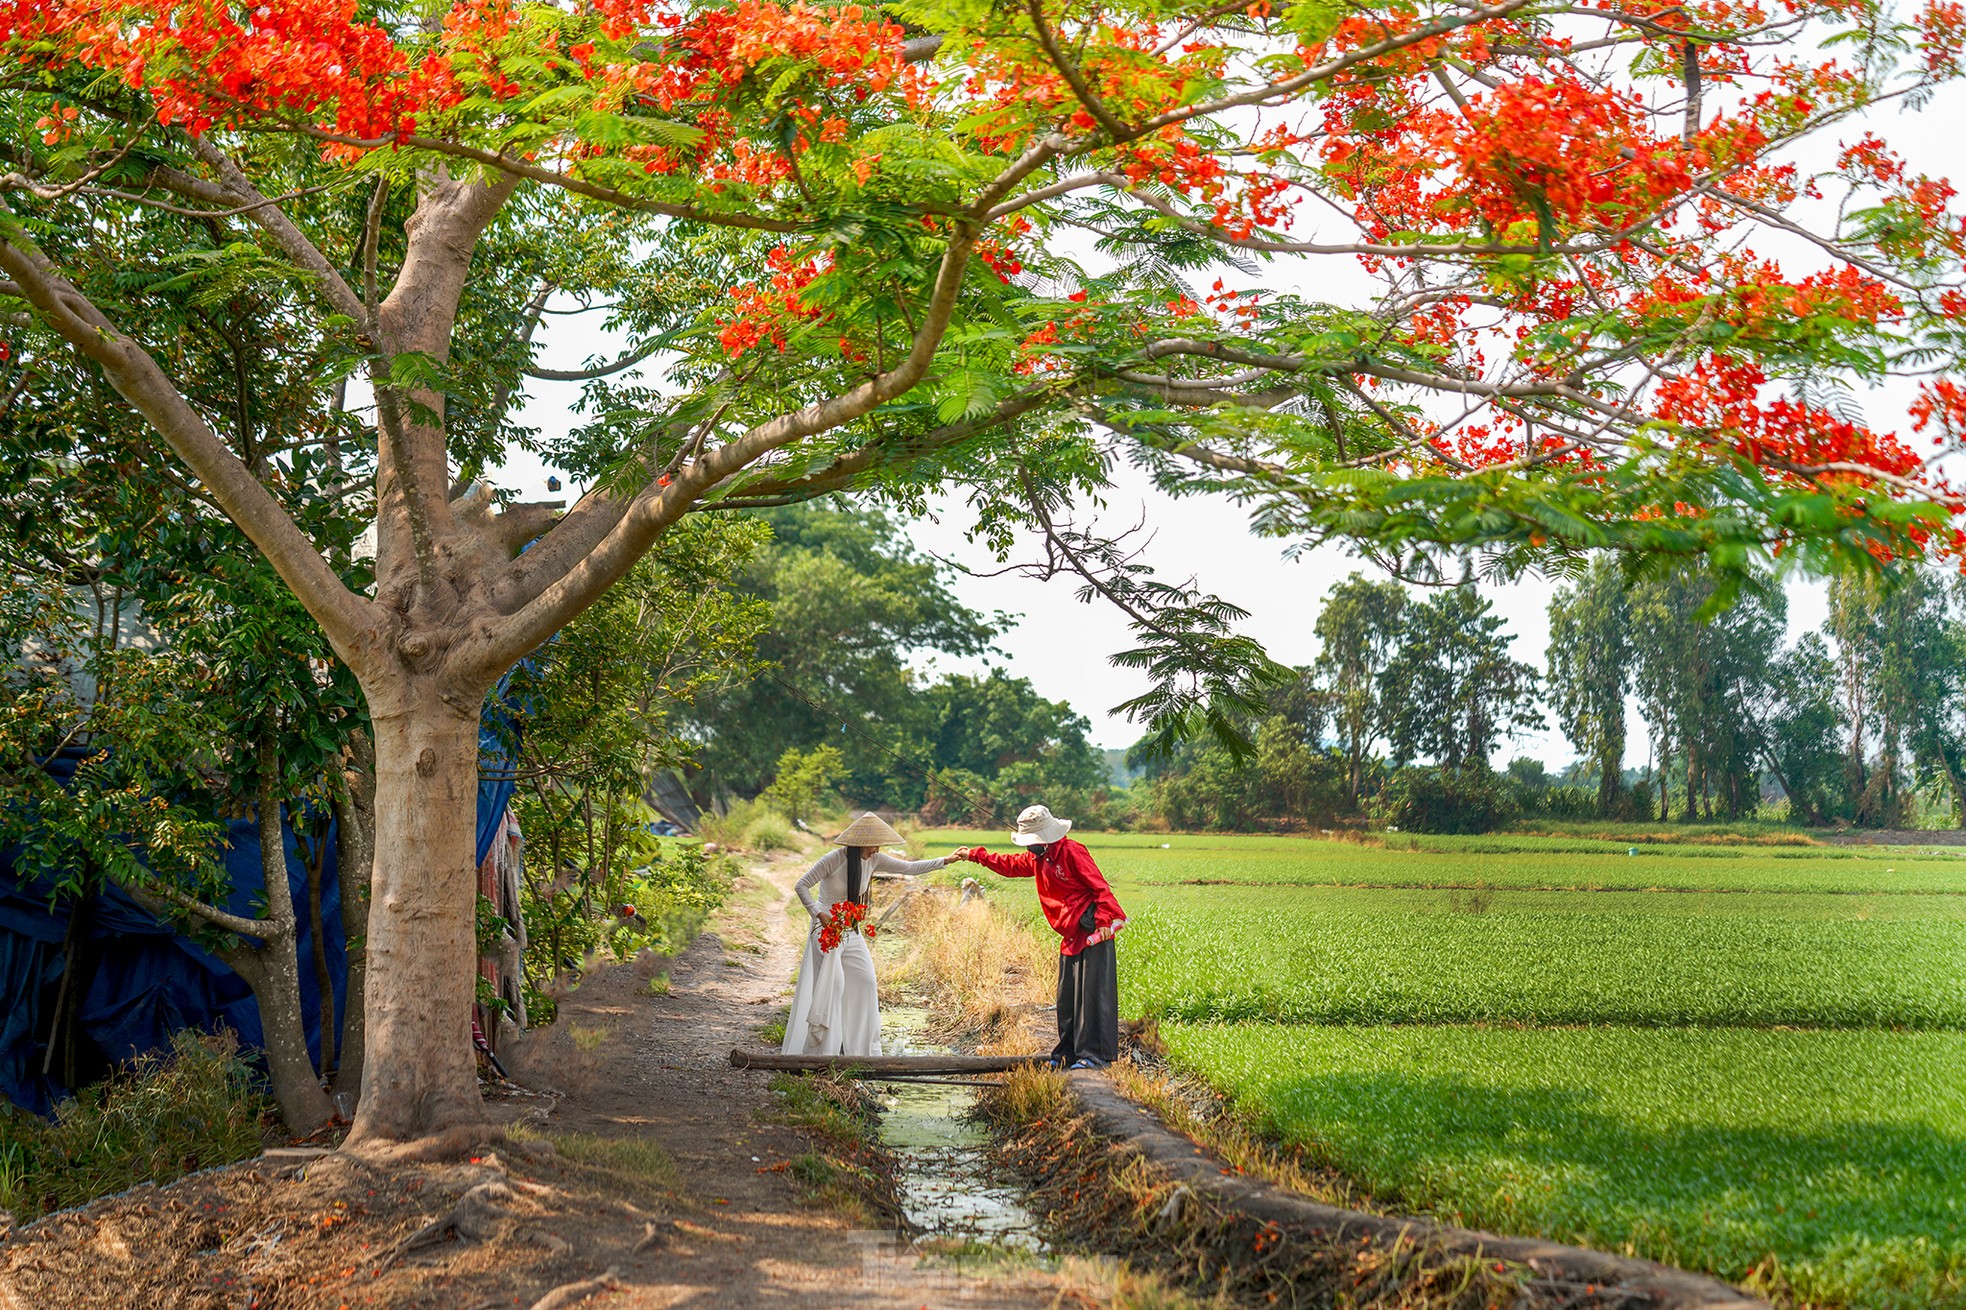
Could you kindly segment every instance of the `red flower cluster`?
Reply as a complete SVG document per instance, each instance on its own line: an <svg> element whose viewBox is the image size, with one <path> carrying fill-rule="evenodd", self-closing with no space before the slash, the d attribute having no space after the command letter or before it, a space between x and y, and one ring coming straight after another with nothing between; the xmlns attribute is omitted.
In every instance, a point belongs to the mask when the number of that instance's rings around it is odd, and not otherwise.
<svg viewBox="0 0 1966 1310"><path fill-rule="evenodd" d="M1776 476L1838 480L1866 477L1868 469L1908 479L1920 476L1924 463L1892 433L1881 433L1785 397L1764 401L1761 394L1769 379L1757 364L1715 354L1688 372L1663 383L1657 391L1657 412L1662 419L1682 427L1689 437L1704 437L1724 444Z"/></svg>
<svg viewBox="0 0 1966 1310"><path fill-rule="evenodd" d="M333 115L328 125L342 133L363 137L391 136L412 131L416 111L442 107L457 100L446 61L432 57L413 69L391 33L376 23L358 20L356 0L265 0L238 19L239 7L221 0L187 0L171 5L104 2L100 0L0 0L0 42L28 52L45 52L50 63L74 62L115 76L131 87L149 87L160 123L180 122L199 133L216 123L278 114Z"/></svg>
<svg viewBox="0 0 1966 1310"><path fill-rule="evenodd" d="M859 901L843 900L833 905L829 914L822 922L819 934L819 944L822 951L829 953L839 947L846 933L858 930L867 941L873 941L878 934L875 925L865 922L869 907Z"/></svg>
<svg viewBox="0 0 1966 1310"><path fill-rule="evenodd" d="M781 352L786 348L786 328L798 320L819 318L823 311L803 303L799 295L821 272L818 260L795 261L785 246L774 248L766 258L772 274L766 283L737 286L730 289L737 315L722 322L718 338L724 350L734 359L768 340Z"/></svg>

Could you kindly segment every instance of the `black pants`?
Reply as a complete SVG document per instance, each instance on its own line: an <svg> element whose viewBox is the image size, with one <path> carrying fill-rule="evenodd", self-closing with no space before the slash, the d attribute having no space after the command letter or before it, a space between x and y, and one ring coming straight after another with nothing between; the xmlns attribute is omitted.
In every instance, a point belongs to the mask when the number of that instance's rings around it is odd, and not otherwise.
<svg viewBox="0 0 1966 1310"><path fill-rule="evenodd" d="M1084 1058L1103 1065L1115 1062L1118 1056L1118 1032L1116 942L1110 940L1083 948L1077 955L1060 955L1056 1010L1059 1039L1052 1056L1062 1069Z"/></svg>

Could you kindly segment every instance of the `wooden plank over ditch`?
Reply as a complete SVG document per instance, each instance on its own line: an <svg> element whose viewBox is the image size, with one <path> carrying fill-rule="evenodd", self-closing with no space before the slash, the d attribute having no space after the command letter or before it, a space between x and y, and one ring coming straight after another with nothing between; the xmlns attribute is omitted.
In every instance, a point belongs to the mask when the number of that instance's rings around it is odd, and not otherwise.
<svg viewBox="0 0 1966 1310"><path fill-rule="evenodd" d="M1043 1055L1007 1056L969 1056L936 1054L899 1056L806 1056L737 1049L730 1051L729 1062L734 1068L802 1072L834 1072L874 1077L923 1075L1000 1073L1044 1062Z"/></svg>

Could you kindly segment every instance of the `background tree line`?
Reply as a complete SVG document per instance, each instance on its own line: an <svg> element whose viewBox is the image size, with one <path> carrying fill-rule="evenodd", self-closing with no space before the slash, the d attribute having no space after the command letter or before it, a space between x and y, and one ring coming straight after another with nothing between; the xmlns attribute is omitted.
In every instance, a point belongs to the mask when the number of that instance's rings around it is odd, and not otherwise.
<svg viewBox="0 0 1966 1310"><path fill-rule="evenodd" d="M1515 660L1505 624L1472 584L1419 593L1355 575L1331 589L1315 626L1320 650L1249 724L1255 750L1244 759L1217 743L1196 743L1160 760L1137 748L1129 757L1146 775L1132 805L1176 828L1328 826L1377 818L1415 829L1477 832L1526 813L1571 818L1733 821L1772 813L1800 823L1893 827L1966 822L1966 616L1957 586L1933 570L1843 575L1830 583L1827 627L1786 644L1787 601L1774 578L1752 577L1724 596L1718 577L1690 563L1632 578L1601 558L1561 588L1549 606L1551 633L1545 670ZM1495 772L1492 757L1515 734L1546 726L1547 712L1578 756L1560 775L1525 757ZM1647 748L1648 764L1629 769L1634 736Z"/></svg>
<svg viewBox="0 0 1966 1310"><path fill-rule="evenodd" d="M755 667L696 700L682 728L692 755L687 785L707 808L770 792L792 818L820 800L917 812L933 822L997 823L1042 793L1081 808L1103 804L1110 787L1106 764L1089 740L1090 722L1067 704L1043 698L1030 681L995 667L980 673L933 673L926 665L936 656L970 659L990 656L992 635L1014 620L976 611L954 596L946 567L916 551L896 522L882 511L831 500L763 512L751 518L769 529L769 539L733 577L733 588L767 608L772 618L757 636ZM838 759L812 767L814 753L831 747ZM802 775L795 786L772 788L786 772Z"/></svg>
<svg viewBox="0 0 1966 1310"><path fill-rule="evenodd" d="M825 805L887 806L938 823L1000 825L1035 798L1068 808L1090 827L1160 824L1175 828L1326 827L1380 820L1411 829L1483 830L1522 816L1726 822L1757 816L1874 827L1966 822L1966 602L1945 575L1930 569L1842 575L1830 584L1827 627L1786 643L1787 597L1772 576L1726 579L1692 562L1629 576L1610 558L1591 561L1552 597L1547 661L1541 670L1515 657L1506 623L1474 584L1422 589L1352 575L1327 593L1315 624L1316 656L1271 688L1242 725L1248 750L1202 736L1161 754L1138 742L1118 768L1090 743L1087 718L998 667L981 674L931 672L933 657L988 658L992 635L1011 620L962 605L942 564L921 554L884 512L831 500L756 514L760 542L731 569L728 586L761 614L750 657L694 690L670 751L699 801L713 809L752 796L796 820ZM1560 729L1577 758L1558 772L1531 758L1495 763L1524 731Z"/></svg>

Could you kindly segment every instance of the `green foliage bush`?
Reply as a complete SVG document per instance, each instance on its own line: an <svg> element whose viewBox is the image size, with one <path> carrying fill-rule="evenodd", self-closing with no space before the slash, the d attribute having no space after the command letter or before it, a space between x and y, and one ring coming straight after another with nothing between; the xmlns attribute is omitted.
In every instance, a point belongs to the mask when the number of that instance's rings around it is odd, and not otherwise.
<svg viewBox="0 0 1966 1310"><path fill-rule="evenodd" d="M743 832L741 844L744 848L759 852L771 852L791 849L796 845L792 827L785 818L775 813L767 812L758 815L747 824Z"/></svg>
<svg viewBox="0 0 1966 1310"><path fill-rule="evenodd" d="M261 1125L271 1109L254 1070L239 1056L236 1038L228 1032L214 1036L186 1030L176 1035L171 1051L137 1058L110 1079L61 1104L52 1123L11 1108L0 1109L0 1207L23 1220L121 1191L142 1182L166 1182L193 1171L253 1156L262 1149Z"/></svg>
<svg viewBox="0 0 1966 1310"><path fill-rule="evenodd" d="M1535 795L1532 802L1523 804L1523 811L1555 819L1587 821L1598 817L1598 793L1594 787L1558 785L1545 788Z"/></svg>
<svg viewBox="0 0 1966 1310"><path fill-rule="evenodd" d="M820 745L808 750L788 748L778 758L773 782L757 797L763 804L790 820L801 821L809 820L823 800L835 794L838 784L846 775L845 761L839 749L830 745Z"/></svg>
<svg viewBox="0 0 1966 1310"><path fill-rule="evenodd" d="M1481 764L1463 768L1409 767L1397 770L1390 779L1382 799L1385 819L1393 826L1405 831L1459 834L1493 832L1518 818L1522 810L1519 785Z"/></svg>
<svg viewBox="0 0 1966 1310"><path fill-rule="evenodd" d="M546 986L559 973L599 951L625 962L646 948L671 955L687 944L730 889L735 867L726 857L707 855L699 841L649 838L634 850L643 858L634 868L546 889L528 885L523 905L529 933L526 952L526 1002L529 1021L536 1026L553 1021L557 1007ZM620 913L626 905L635 908L633 916Z"/></svg>
<svg viewBox="0 0 1966 1310"><path fill-rule="evenodd" d="M745 828L763 809L755 800L739 799L731 802L725 812L720 814L711 809L705 809L695 827L696 833L706 842L725 848L741 847Z"/></svg>
<svg viewBox="0 0 1966 1310"><path fill-rule="evenodd" d="M705 840L726 848L756 851L772 851L790 849L795 845L792 826L784 815L766 803L765 798L734 800L722 816L706 811L696 829Z"/></svg>
<svg viewBox="0 0 1966 1310"><path fill-rule="evenodd" d="M1240 760L1220 745L1206 744L1181 763L1186 767L1163 775L1153 785L1154 806L1174 829L1246 830L1257 827L1305 823L1322 826L1344 807L1344 761L1334 752L1307 745L1299 728L1280 716L1273 716L1255 728L1252 757Z"/></svg>

